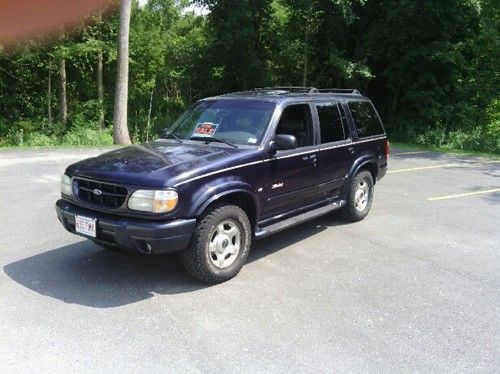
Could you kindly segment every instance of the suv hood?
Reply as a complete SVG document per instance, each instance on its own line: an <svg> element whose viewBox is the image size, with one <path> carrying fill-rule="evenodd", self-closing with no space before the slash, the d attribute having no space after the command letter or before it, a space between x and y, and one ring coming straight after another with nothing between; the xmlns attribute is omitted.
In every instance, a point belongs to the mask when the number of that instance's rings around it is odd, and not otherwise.
<svg viewBox="0 0 500 374"><path fill-rule="evenodd" d="M150 187L160 187L172 186L181 181L211 170L216 170L226 165L232 158L231 156L240 153L248 154L249 149L236 149L213 143L208 144L200 142L173 143L164 139L124 148L105 153L96 157L83 160L68 167L67 174L123 184Z"/></svg>

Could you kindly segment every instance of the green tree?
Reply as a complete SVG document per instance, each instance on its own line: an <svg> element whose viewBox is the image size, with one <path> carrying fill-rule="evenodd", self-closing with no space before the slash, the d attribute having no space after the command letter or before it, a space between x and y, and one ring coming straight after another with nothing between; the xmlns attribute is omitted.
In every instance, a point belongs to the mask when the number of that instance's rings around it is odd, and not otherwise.
<svg viewBox="0 0 500 374"><path fill-rule="evenodd" d="M479 8L477 2L468 1L446 0L438 2L430 0L414 1L403 1L386 0L369 4L367 17L372 20L368 26L365 40L367 52L370 56L370 64L374 67L373 71L377 78L374 84L385 91L390 99L383 102L381 107L393 126L392 130L397 134L414 133L422 128L441 126L450 130L455 124L456 112L453 104L459 100L461 83L467 72L464 68L467 64L464 47L466 40L474 35L477 29L479 20Z"/></svg>
<svg viewBox="0 0 500 374"><path fill-rule="evenodd" d="M196 0L210 11L206 16L186 11L189 0L151 0L139 3L133 0L130 26L128 112L120 121L126 125L134 142L151 139L161 127L168 126L181 110L197 99L221 93L271 85L309 85L319 87L358 87L375 101L391 137L452 148L500 151L499 143L500 29L498 0L290 0ZM110 124L118 72L117 47L119 16L115 14L92 15L76 30L57 39L29 41L12 51L0 51L0 144L47 144L109 141L109 131L103 127Z"/></svg>
<svg viewBox="0 0 500 374"><path fill-rule="evenodd" d="M267 29L270 22L271 10L271 0L235 0L213 1L208 0L199 2L209 7L210 11L207 17L208 24L207 28L209 45L207 55L212 67L210 81L214 92L237 90L261 86L265 84L267 49Z"/></svg>

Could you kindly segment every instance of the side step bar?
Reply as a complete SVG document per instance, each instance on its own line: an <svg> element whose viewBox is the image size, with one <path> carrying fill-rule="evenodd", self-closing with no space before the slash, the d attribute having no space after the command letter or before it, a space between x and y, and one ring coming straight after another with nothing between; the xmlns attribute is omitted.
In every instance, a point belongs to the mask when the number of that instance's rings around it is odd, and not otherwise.
<svg viewBox="0 0 500 374"><path fill-rule="evenodd" d="M300 214L264 227L257 227L255 233L255 239L260 239L293 226L313 219L340 208L345 205L346 202L344 200L340 200L335 202Z"/></svg>

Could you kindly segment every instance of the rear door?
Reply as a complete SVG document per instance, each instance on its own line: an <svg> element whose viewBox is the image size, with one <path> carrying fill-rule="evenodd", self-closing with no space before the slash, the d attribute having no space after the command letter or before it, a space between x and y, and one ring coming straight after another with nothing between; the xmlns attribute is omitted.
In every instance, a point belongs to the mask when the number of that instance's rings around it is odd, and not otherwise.
<svg viewBox="0 0 500 374"><path fill-rule="evenodd" d="M315 103L316 114L318 118L320 130L319 149L319 179L318 189L325 198L334 198L339 195L343 184L347 177L348 172L354 160L354 150L350 133L347 123L344 111L339 102L333 101Z"/></svg>
<svg viewBox="0 0 500 374"><path fill-rule="evenodd" d="M354 131L355 132L353 137L356 141L354 145L355 154L359 156L368 155L372 157L376 160L379 172L378 177L382 176L381 171L385 172L387 165L387 156L385 151L386 143L386 138L385 131L380 118L371 101L367 100L353 100L348 102L348 106L352 120Z"/></svg>

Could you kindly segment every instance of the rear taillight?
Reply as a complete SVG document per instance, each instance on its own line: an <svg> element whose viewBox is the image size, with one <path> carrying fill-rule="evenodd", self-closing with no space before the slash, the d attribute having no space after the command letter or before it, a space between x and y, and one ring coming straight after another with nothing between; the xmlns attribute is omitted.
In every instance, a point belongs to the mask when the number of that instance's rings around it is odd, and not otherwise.
<svg viewBox="0 0 500 374"><path fill-rule="evenodd" d="M385 145L385 150L386 158L390 157L389 156L390 147L389 142L387 139Z"/></svg>

